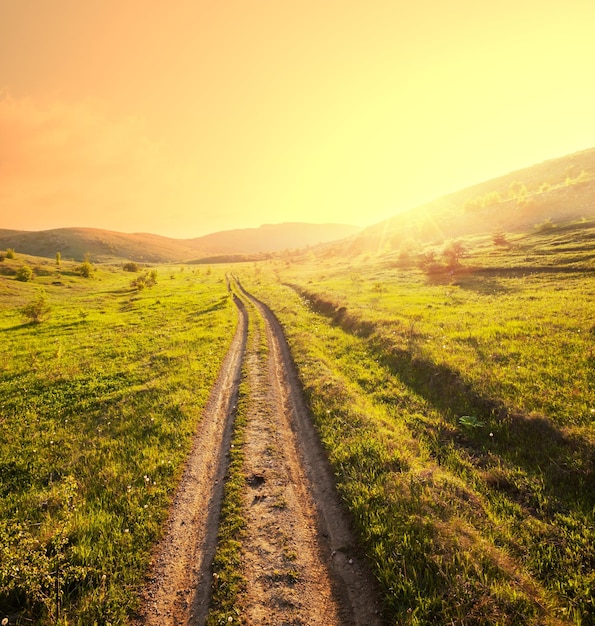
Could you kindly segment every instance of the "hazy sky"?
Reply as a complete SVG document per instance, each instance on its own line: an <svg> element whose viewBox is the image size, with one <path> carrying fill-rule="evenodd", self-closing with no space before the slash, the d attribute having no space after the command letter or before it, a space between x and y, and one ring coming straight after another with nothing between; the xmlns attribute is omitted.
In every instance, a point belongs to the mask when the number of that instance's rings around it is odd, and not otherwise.
<svg viewBox="0 0 595 626"><path fill-rule="evenodd" d="M339 222L369 225L429 199L520 167L595 146L595 2L591 0L448 0L298 0L0 0L0 227L31 230L68 226L83 226L188 237L224 229L288 221Z"/></svg>

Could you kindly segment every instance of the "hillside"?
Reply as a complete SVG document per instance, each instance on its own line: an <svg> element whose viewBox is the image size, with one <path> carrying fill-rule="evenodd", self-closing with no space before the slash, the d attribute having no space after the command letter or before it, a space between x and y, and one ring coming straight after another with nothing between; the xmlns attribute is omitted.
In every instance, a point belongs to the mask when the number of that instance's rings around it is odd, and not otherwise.
<svg viewBox="0 0 595 626"><path fill-rule="evenodd" d="M193 239L176 239L141 233L129 234L90 228L64 228L41 231L0 230L0 250L11 248L25 254L53 258L59 251L64 259L82 260L87 253L95 261L119 260L126 259L141 262L181 262L202 257L214 257L218 255L250 255L279 251L289 248L303 247L340 239L357 232L357 227L347 225L289 223L274 225L264 225L259 228L224 231Z"/></svg>
<svg viewBox="0 0 595 626"><path fill-rule="evenodd" d="M593 148L531 166L450 194L418 207L400 213L385 221L366 228L335 251L350 254L398 250L416 243L438 242L467 235L495 232L522 232L548 220L553 223L595 217L595 148Z"/></svg>

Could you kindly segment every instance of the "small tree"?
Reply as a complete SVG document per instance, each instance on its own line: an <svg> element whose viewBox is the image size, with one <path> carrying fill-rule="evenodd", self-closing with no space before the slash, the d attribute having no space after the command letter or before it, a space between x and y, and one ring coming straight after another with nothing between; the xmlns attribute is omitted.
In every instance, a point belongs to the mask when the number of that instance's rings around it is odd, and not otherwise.
<svg viewBox="0 0 595 626"><path fill-rule="evenodd" d="M7 248L6 253L6 258L10 259L14 259L15 257L15 253L14 249L10 248Z"/></svg>
<svg viewBox="0 0 595 626"><path fill-rule="evenodd" d="M443 255L447 262L448 266L452 268L460 265L460 260L465 253L465 248L464 244L460 241L455 240L448 243L443 251Z"/></svg>
<svg viewBox="0 0 595 626"><path fill-rule="evenodd" d="M41 291L36 298L23 307L21 311L24 317L34 323L38 323L44 320L50 312L51 308L47 299L45 292Z"/></svg>
<svg viewBox="0 0 595 626"><path fill-rule="evenodd" d="M426 272L435 270L437 263L437 256L435 250L429 250L425 252L418 255L418 267Z"/></svg>
<svg viewBox="0 0 595 626"><path fill-rule="evenodd" d="M56 265L59 267L61 264L61 253L58 251L56 254Z"/></svg>
<svg viewBox="0 0 595 626"><path fill-rule="evenodd" d="M23 265L16 271L16 280L23 282L27 282L32 280L33 275L33 271L29 265Z"/></svg>

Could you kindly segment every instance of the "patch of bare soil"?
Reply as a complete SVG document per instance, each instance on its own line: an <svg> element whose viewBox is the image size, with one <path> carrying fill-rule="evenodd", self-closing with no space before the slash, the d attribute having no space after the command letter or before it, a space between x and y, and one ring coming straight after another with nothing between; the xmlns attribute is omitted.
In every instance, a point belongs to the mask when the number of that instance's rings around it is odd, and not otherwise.
<svg viewBox="0 0 595 626"><path fill-rule="evenodd" d="M192 450L172 505L164 538L157 547L153 560L148 584L143 594L141 613L135 623L150 626L162 626L204 623L207 614L211 582L210 569L216 546L217 530L227 464L225 455L229 449L235 404L247 334L247 319L244 305L235 298L240 315L238 327L216 383L211 393L206 409L195 436Z"/></svg>
<svg viewBox="0 0 595 626"><path fill-rule="evenodd" d="M241 621L247 624L286 624L339 625L338 611L328 571L324 563L318 540L315 508L309 494L308 483L298 459L295 439L288 423L276 375L274 354L269 353L269 358L258 353L259 333L255 333L251 338L247 356L249 396L244 452L247 489L244 496L245 539L242 546L244 574L247 580L246 591L241 600Z"/></svg>

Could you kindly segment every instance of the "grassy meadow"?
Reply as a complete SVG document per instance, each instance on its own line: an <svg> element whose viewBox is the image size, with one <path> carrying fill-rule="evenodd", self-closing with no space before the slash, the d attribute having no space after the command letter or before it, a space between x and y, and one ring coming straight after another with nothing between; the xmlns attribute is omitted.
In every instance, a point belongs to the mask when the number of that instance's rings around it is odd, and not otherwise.
<svg viewBox="0 0 595 626"><path fill-rule="evenodd" d="M191 442L191 438L237 323L237 311L228 296L223 271L204 267L165 266L126 272L121 265L90 267L65 261L58 263L17 254L0 262L0 579L0 618L10 617L10 624L124 624L135 607L135 598ZM50 306L46 317L38 324L23 316L22 309L40 297ZM25 265L33 269L31 280L19 281L14 275Z"/></svg>
<svg viewBox="0 0 595 626"><path fill-rule="evenodd" d="M351 259L319 261L310 255L251 268L243 278L244 285L272 307L284 325L315 420L335 472L338 488L351 514L381 586L390 624L594 624L595 620L595 224L582 222L562 228L547 224L529 234L513 236L497 245L491 235L462 240L466 253L454 266L419 269L411 255L395 253Z"/></svg>
<svg viewBox="0 0 595 626"><path fill-rule="evenodd" d="M296 253L290 258L234 266L244 286L272 307L285 329L311 410L334 471L338 487L381 588L388 623L416 626L435 624L594 624L595 616L595 223L585 221L560 227L546 223L526 235L478 236L461 240L463 255L448 266L439 255L443 246L388 251L348 259ZM237 322L237 312L227 292L223 266L158 266L126 272L121 265L101 265L86 273L82 264L28 258L18 253L0 264L0 616L19 624L125 624L130 615L194 431ZM215 565L217 575L210 624L234 615L234 602L244 574L236 568L242 524L236 513L243 482L240 469L246 390L244 382L238 403L239 411ZM23 309L40 299L51 308L40 324L23 315ZM17 280L19 273L24 264L32 268L31 280Z"/></svg>

